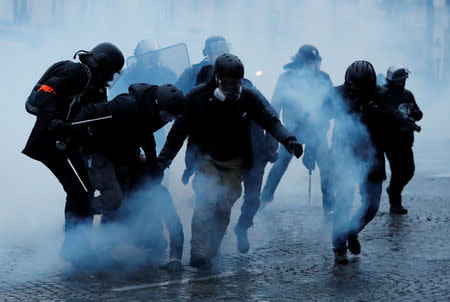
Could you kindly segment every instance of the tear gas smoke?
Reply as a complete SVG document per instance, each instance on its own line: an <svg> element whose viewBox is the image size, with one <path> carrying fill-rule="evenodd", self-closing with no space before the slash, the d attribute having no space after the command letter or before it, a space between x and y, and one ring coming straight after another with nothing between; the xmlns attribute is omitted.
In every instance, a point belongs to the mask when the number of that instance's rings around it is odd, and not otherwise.
<svg viewBox="0 0 450 302"><path fill-rule="evenodd" d="M24 278L40 271L52 270L58 266L57 255L63 236L64 193L60 184L43 165L20 154L36 118L24 112L24 101L43 72L54 62L71 58L74 52L80 49L90 49L99 42L108 41L116 44L127 57L132 55L136 44L143 39L153 39L164 47L184 41L188 46L191 64L201 61L204 41L209 35L222 34L232 45L232 52L242 58L246 71L246 76L269 98L283 66L302 44L315 44L323 57L322 69L329 73L335 85L342 84L346 67L358 58L372 62L377 72L384 72L391 64L405 64L413 73L405 86L415 94L418 105L424 110L423 131L417 136L416 147L417 171L429 173L446 173L449 161L447 152L450 142L448 116L448 88L436 79L429 59L431 38L425 12L425 0L406 5L401 1L257 1L244 2L235 0L224 3L208 1L66 1L64 6L51 7L51 1L27 1L30 5L25 16L13 14L13 1L1 0L2 11L0 17L5 24L0 32L1 54L3 71L0 77L3 99L1 136L4 140L2 151L0 223L1 228L0 249L17 248L27 252L17 261ZM181 150L169 172L169 188L183 224L186 244L190 237L191 206L188 201L193 194L190 186L183 187L180 180L184 167L183 163L185 152ZM278 187L277 199L293 204L306 202L307 171L299 161L294 160ZM99 230L95 234L99 244L130 240L130 235L142 235L142 224L152 221L147 212L135 211L127 229L118 223ZM342 162L344 174L335 180L346 186L352 184L366 172L368 162ZM350 120L344 126L350 135L364 136L365 131L356 121ZM321 97L326 91L307 85L305 95L315 98ZM255 232L263 231L270 237L270 228L265 226L263 218L256 216ZM319 180L316 172L313 181L313 204L319 204ZM138 267L142 262L135 257L124 256L126 263ZM321 118L315 102L304 102L312 113ZM448 83L448 53L447 49L444 71ZM264 76L258 76L260 69L264 70ZM242 18L236 18L237 10ZM228 238L223 244L231 243Z"/></svg>

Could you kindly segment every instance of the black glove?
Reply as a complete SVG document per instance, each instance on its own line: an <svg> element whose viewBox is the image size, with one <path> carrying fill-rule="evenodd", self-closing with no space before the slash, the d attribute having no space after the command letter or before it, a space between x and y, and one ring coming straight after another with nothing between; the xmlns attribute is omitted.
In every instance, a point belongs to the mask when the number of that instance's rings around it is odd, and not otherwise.
<svg viewBox="0 0 450 302"><path fill-rule="evenodd" d="M62 122L64 121L57 119L53 119L55 120L51 120L48 126L48 128L49 132L55 135L61 137L61 136L65 136L68 134L70 125L68 123Z"/></svg>
<svg viewBox="0 0 450 302"><path fill-rule="evenodd" d="M56 149L57 151L62 153L66 152L68 148L66 143L64 141L60 140L56 141Z"/></svg>
<svg viewBox="0 0 450 302"><path fill-rule="evenodd" d="M286 143L285 147L290 154L294 154L296 158L300 158L303 153L303 148L301 143L295 140L291 140L287 143Z"/></svg>
<svg viewBox="0 0 450 302"><path fill-rule="evenodd" d="M176 259L175 259L173 260L172 260L166 264L160 267L162 269L166 270L170 272L176 272L183 271L184 269L182 264L180 260Z"/></svg>
<svg viewBox="0 0 450 302"><path fill-rule="evenodd" d="M182 176L182 182L184 185L188 184L190 178L193 174L194 173L193 171L189 169L185 169Z"/></svg>
<svg viewBox="0 0 450 302"><path fill-rule="evenodd" d="M410 116L415 120L413 121L420 121L422 119L423 115L423 113L419 110L414 110L412 111Z"/></svg>
<svg viewBox="0 0 450 302"><path fill-rule="evenodd" d="M314 143L312 144L307 144L305 147L304 153L302 159L302 161L305 167L310 171L314 170L315 168L315 164L316 158L317 148L311 146L315 145Z"/></svg>

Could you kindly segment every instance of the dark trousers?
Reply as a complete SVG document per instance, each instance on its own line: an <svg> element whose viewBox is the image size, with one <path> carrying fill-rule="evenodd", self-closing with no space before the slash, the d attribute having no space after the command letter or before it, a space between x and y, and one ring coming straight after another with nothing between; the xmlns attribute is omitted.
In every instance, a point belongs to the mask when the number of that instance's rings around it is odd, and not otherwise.
<svg viewBox="0 0 450 302"><path fill-rule="evenodd" d="M259 208L260 204L260 196L264 172L265 167L267 163L266 161L255 161L254 166L249 171L245 172L243 177L244 191L244 197L243 203L241 209L241 214L238 221L238 226L247 229L253 224L253 219L257 212Z"/></svg>
<svg viewBox="0 0 450 302"><path fill-rule="evenodd" d="M395 150L386 150L385 153L390 165L391 172L391 176L388 193L391 205L400 205L402 200L401 195L404 188L407 184L412 178L414 174L415 168L414 160L412 148L408 146L404 146L406 147L398 148Z"/></svg>
<svg viewBox="0 0 450 302"><path fill-rule="evenodd" d="M325 143L321 144L318 150L316 158L316 162L320 170L321 184L323 208L325 212L328 212L334 208L334 198L330 188L330 175L328 165L328 144ZM271 168L266 181L262 194L265 196L272 197L282 177L286 171L290 162L293 157L284 147L280 147L278 154L279 154L278 159Z"/></svg>
<svg viewBox="0 0 450 302"><path fill-rule="evenodd" d="M379 208L382 189L382 181L374 182L367 180L358 185L359 187L361 198L361 205L353 217L350 217L350 213L352 208L356 184L343 184L336 188L336 199L335 212L333 220L333 245L335 250L346 250L346 243L349 235L357 235L375 216Z"/></svg>
<svg viewBox="0 0 450 302"><path fill-rule="evenodd" d="M62 185L66 193L65 216L65 232L69 231L78 225L85 223L87 224L92 223L92 216L90 213L90 207L89 194L84 189L73 170L70 166L65 155L56 152L41 162L57 177L57 179ZM88 188L89 192L91 190L86 171L81 157L77 153L69 154L70 160L83 182Z"/></svg>
<svg viewBox="0 0 450 302"><path fill-rule="evenodd" d="M163 220L168 230L170 238L170 257L180 259L184 241L183 229L169 192L165 187L148 183L142 179L145 173L141 166L130 164L113 162L101 154L95 153L85 157L91 182L95 189L100 191L101 195L93 199L94 203L98 203L103 210L102 225L114 223L122 224L127 231L126 241L150 250L151 255L163 255L168 245L163 233ZM114 239L110 238L112 244ZM108 244L105 248L109 248Z"/></svg>
<svg viewBox="0 0 450 302"><path fill-rule="evenodd" d="M284 147L280 147L278 153L278 159L273 165L269 172L263 191L263 195L269 196L273 196L274 193L281 180L282 177L286 171L291 160L293 155L288 152Z"/></svg>

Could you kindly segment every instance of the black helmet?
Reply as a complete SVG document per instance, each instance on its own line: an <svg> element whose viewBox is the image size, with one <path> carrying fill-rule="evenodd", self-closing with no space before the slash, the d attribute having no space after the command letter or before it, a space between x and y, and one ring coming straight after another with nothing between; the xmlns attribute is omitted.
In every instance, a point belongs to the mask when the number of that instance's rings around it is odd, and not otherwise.
<svg viewBox="0 0 450 302"><path fill-rule="evenodd" d="M313 45L305 44L300 47L298 51L292 58L292 62L284 66L285 69L294 68L299 67L306 64L315 63L319 64L322 60L322 58L320 57L318 49L314 46Z"/></svg>
<svg viewBox="0 0 450 302"><path fill-rule="evenodd" d="M113 79L114 73L119 73L122 68L124 64L124 57L122 53L119 48L112 44L107 42L104 42L94 47L90 52L81 50L74 54L74 59L78 55L81 62L87 65L94 73L98 73L97 75L93 75L93 78L99 77L96 79L102 81L105 83Z"/></svg>
<svg viewBox="0 0 450 302"><path fill-rule="evenodd" d="M157 90L157 101L161 108L166 111L175 116L181 114L184 108L185 104L185 99L181 90L176 86L172 84L166 84L158 87Z"/></svg>
<svg viewBox="0 0 450 302"><path fill-rule="evenodd" d="M353 91L356 92L371 92L376 86L376 74L373 66L370 62L364 61L356 61L347 68L345 76L345 85Z"/></svg>
<svg viewBox="0 0 450 302"><path fill-rule="evenodd" d="M215 63L214 70L215 75L219 78L227 77L237 79L242 79L244 76L244 68L243 64L239 58L235 55L231 54L223 54L217 58Z"/></svg>
<svg viewBox="0 0 450 302"><path fill-rule="evenodd" d="M387 81L393 81L405 79L409 77L409 70L404 67L400 66L395 66L393 65L388 68L386 78Z"/></svg>
<svg viewBox="0 0 450 302"><path fill-rule="evenodd" d="M138 56L153 50L155 50L158 48L156 44L156 43L151 40L141 40L137 45L134 51L134 56Z"/></svg>
<svg viewBox="0 0 450 302"><path fill-rule="evenodd" d="M112 44L107 42L98 45L91 50L91 52L96 61L98 62L103 70L109 72L113 75L121 70L124 64L124 57L122 53L119 48Z"/></svg>
<svg viewBox="0 0 450 302"><path fill-rule="evenodd" d="M203 55L206 56L207 56L209 51L214 47L213 44L215 44L219 43L220 45L223 43L222 48L227 51L224 52L228 53L229 52L230 46L226 39L224 37L220 36L211 36L206 39L205 44L203 51Z"/></svg>

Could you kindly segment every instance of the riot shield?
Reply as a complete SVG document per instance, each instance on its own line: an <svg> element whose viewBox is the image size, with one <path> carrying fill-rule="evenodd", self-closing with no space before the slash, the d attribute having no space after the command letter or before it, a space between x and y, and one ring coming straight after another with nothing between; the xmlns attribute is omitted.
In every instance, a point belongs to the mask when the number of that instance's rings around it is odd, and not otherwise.
<svg viewBox="0 0 450 302"><path fill-rule="evenodd" d="M122 69L120 76L116 74L110 86L108 98L110 98L122 93L127 92L128 86L134 83L142 82L151 84L160 85L170 83L175 83L176 80L185 69L190 66L190 62L187 48L185 43L181 43L157 50L151 50L145 53L135 56L128 57L126 61L127 66L123 71Z"/></svg>
<svg viewBox="0 0 450 302"><path fill-rule="evenodd" d="M190 62L186 44L180 43L168 47L156 50L151 50L145 53L135 56L128 57L126 61L127 69L122 70L121 74L115 77L111 83L108 97L110 98L127 91L128 86L134 83L142 82L156 85L160 85L170 83L175 83L176 80L185 69L190 66Z"/></svg>
<svg viewBox="0 0 450 302"><path fill-rule="evenodd" d="M187 47L185 43L180 43L164 48L156 50L152 50L148 52L142 54L138 56L132 56L127 59L127 70L132 70L139 60L146 61L152 64L157 64L160 66L166 67L172 71L179 77L182 72L188 67L190 66L190 61L188 52Z"/></svg>

